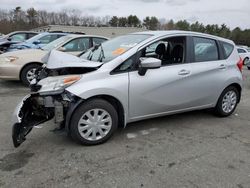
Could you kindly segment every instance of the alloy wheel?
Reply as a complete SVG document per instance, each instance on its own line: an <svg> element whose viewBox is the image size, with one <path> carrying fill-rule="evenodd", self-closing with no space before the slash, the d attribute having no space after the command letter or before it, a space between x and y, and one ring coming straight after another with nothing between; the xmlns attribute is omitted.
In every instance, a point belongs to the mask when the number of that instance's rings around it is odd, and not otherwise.
<svg viewBox="0 0 250 188"><path fill-rule="evenodd" d="M231 90L232 91L228 91L224 96L222 102L222 108L225 113L229 113L233 111L237 103L237 96L236 92Z"/></svg>
<svg viewBox="0 0 250 188"><path fill-rule="evenodd" d="M35 78L35 73L37 69L35 68L30 69L27 73L26 76L26 77L29 83Z"/></svg>

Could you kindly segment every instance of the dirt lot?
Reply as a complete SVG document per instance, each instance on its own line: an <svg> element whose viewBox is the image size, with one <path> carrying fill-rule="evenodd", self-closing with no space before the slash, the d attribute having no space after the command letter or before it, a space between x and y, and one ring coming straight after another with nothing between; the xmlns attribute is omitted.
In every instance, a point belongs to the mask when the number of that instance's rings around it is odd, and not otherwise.
<svg viewBox="0 0 250 188"><path fill-rule="evenodd" d="M231 117L222 119L214 116L209 111L202 111L182 114L144 121L129 125L126 129L118 131L110 141L102 145L91 147L79 146L72 141L63 133L55 133L51 131L54 127L52 122L47 123L42 127L35 129L28 137L27 141L17 149L13 148L11 137L11 116L16 105L28 91L18 82L0 81L0 187L109 187L147 187L154 188L159 187L178 188L182 187L199 188L213 187L226 188L250 188L250 71L244 70L245 87L242 100L235 113Z"/></svg>

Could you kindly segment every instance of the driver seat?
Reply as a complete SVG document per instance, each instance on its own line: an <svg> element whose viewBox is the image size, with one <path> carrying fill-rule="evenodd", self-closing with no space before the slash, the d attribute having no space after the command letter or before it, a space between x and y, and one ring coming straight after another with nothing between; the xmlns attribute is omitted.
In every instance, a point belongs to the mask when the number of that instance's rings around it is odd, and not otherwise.
<svg viewBox="0 0 250 188"><path fill-rule="evenodd" d="M160 45L159 43L155 50L155 52L157 56L156 58L161 59L159 60L163 60L164 56L166 52L166 47L164 43L160 43Z"/></svg>

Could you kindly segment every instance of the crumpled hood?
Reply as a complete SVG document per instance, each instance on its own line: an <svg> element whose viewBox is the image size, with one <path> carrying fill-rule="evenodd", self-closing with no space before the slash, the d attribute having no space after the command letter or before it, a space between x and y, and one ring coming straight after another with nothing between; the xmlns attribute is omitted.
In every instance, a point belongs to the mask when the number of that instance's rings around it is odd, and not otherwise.
<svg viewBox="0 0 250 188"><path fill-rule="evenodd" d="M55 50L53 50L48 53L42 58L42 62L46 64L46 68L51 69L65 68L78 67L95 68L99 67L104 63L89 61L85 60L73 55L63 52Z"/></svg>

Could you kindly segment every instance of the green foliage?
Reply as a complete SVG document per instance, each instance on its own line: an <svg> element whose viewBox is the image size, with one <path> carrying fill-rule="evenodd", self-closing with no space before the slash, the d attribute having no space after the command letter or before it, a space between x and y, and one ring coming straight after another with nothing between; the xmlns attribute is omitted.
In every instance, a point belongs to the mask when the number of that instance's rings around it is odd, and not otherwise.
<svg viewBox="0 0 250 188"><path fill-rule="evenodd" d="M153 17L146 17L143 21L143 26L150 30L157 30L159 28L159 24L160 24L158 19L156 17L152 16Z"/></svg>

